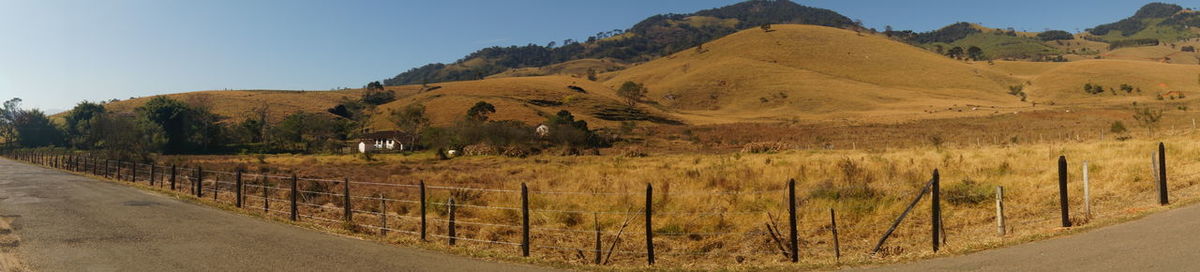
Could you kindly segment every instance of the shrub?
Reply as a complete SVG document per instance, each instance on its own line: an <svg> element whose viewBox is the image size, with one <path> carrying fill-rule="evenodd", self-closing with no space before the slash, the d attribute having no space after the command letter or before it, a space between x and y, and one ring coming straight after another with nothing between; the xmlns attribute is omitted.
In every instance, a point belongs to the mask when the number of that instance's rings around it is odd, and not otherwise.
<svg viewBox="0 0 1200 272"><path fill-rule="evenodd" d="M956 205L970 205L979 204L992 199L992 192L991 186L976 182L970 179L964 179L962 182L948 186L944 191L945 198L949 202Z"/></svg>
<svg viewBox="0 0 1200 272"><path fill-rule="evenodd" d="M754 143L750 143L745 145L741 151L743 153L774 153L779 152L790 149L790 147L788 144L780 142L756 142Z"/></svg>

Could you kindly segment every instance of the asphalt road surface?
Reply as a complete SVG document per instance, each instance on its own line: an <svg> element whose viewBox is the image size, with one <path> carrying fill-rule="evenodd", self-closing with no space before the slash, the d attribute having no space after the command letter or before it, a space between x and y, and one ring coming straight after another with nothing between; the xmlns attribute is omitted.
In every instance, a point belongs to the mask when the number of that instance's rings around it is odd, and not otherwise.
<svg viewBox="0 0 1200 272"><path fill-rule="evenodd" d="M959 256L939 258L906 264L858 269L872 271L1200 271L1200 205L1193 205L1150 215L1141 219L1073 235Z"/></svg>
<svg viewBox="0 0 1200 272"><path fill-rule="evenodd" d="M12 219L13 232L21 239L15 251L26 267L35 271L546 271L550 269L526 265L497 263L343 237L228 212L214 208L190 203L134 188L0 158L0 218Z"/></svg>

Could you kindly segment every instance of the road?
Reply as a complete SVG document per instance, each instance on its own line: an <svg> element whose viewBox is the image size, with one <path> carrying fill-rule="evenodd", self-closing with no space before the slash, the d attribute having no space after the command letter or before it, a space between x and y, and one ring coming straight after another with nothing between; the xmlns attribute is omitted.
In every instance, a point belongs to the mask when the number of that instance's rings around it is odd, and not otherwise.
<svg viewBox="0 0 1200 272"><path fill-rule="evenodd" d="M0 158L0 218L12 221L12 233L19 237L19 243L0 243L4 247L16 247L16 253L27 268L36 271L547 271L551 269L526 265L497 263L333 235L202 206L130 187Z"/></svg>
<svg viewBox="0 0 1200 272"><path fill-rule="evenodd" d="M988 250L966 255L932 259L905 264L855 269L866 271L1197 271L1200 267L1200 205L1191 205L1147 216L1141 219L1067 236L1003 248Z"/></svg>

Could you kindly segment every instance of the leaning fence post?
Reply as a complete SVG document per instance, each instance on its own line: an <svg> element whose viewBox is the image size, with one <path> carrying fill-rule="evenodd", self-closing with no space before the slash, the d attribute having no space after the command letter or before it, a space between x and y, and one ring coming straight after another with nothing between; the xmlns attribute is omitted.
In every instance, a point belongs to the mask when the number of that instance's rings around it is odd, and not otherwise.
<svg viewBox="0 0 1200 272"><path fill-rule="evenodd" d="M996 214L997 232L999 236L1004 236L1006 232L1005 224L1003 199L1004 197L1003 190L1003 186L996 186Z"/></svg>
<svg viewBox="0 0 1200 272"><path fill-rule="evenodd" d="M448 235L449 239L448 243L452 246L456 244L456 236L455 213L455 202L452 196L448 201Z"/></svg>
<svg viewBox="0 0 1200 272"><path fill-rule="evenodd" d="M427 209L426 190L426 186L423 180L419 181L420 213L420 237L422 241L427 241Z"/></svg>
<svg viewBox="0 0 1200 272"><path fill-rule="evenodd" d="M1059 177L1059 190L1061 213L1062 227L1071 227L1071 224L1069 216L1068 195L1067 188L1067 162L1065 156L1060 156L1058 163Z"/></svg>
<svg viewBox="0 0 1200 272"><path fill-rule="evenodd" d="M833 240L834 251L835 255L835 262L840 263L840 244L838 235L835 210L832 208L830 208L831 231Z"/></svg>
<svg viewBox="0 0 1200 272"><path fill-rule="evenodd" d="M243 191L242 170L238 168L235 172L235 198L236 196L235 205L238 209L243 207Z"/></svg>
<svg viewBox="0 0 1200 272"><path fill-rule="evenodd" d="M530 223L529 205L528 192L526 184L522 182L521 187L521 194L522 216L522 241L521 245L522 249L522 253L525 258L530 256Z"/></svg>
<svg viewBox="0 0 1200 272"><path fill-rule="evenodd" d="M344 178L343 183L343 199L344 203L343 204L344 208L343 209L344 219L347 223L351 223L354 221L352 220L353 216L351 203L350 188L348 178Z"/></svg>
<svg viewBox="0 0 1200 272"><path fill-rule="evenodd" d="M788 200L790 243L791 262L798 262L798 232L797 227L798 227L796 207L795 190L795 179L790 179L788 183Z"/></svg>
<svg viewBox="0 0 1200 272"><path fill-rule="evenodd" d="M652 221L652 184L647 183L645 205L645 234L647 246L647 256L648 264L653 265L655 261L653 238Z"/></svg>
<svg viewBox="0 0 1200 272"><path fill-rule="evenodd" d="M290 195L290 221L297 221L298 219L298 187L297 183L299 178L293 173L290 186L291 186Z"/></svg>
<svg viewBox="0 0 1200 272"><path fill-rule="evenodd" d="M1167 181L1165 157L1165 147L1164 143L1160 142L1158 149L1158 165L1159 187L1159 205L1169 205L1168 192Z"/></svg>

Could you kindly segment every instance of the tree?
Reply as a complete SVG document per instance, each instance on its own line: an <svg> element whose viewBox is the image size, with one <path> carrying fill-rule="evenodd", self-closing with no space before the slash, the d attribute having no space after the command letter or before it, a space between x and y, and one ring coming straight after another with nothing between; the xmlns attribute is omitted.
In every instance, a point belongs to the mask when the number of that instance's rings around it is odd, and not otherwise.
<svg viewBox="0 0 1200 272"><path fill-rule="evenodd" d="M968 48L967 53L968 57L973 60L978 61L984 59L984 57L982 49L976 46L972 46Z"/></svg>
<svg viewBox="0 0 1200 272"><path fill-rule="evenodd" d="M1043 41L1050 41L1069 40L1073 40L1074 36L1070 33L1065 31L1059 30L1047 30L1049 31L1042 32L1036 35L1036 37Z"/></svg>
<svg viewBox="0 0 1200 272"><path fill-rule="evenodd" d="M92 120L93 129L97 139L94 147L104 151L109 157L128 160L139 160L146 161L150 159L150 154L161 151L167 140L165 134L160 126L135 113L113 113L109 112L96 115Z"/></svg>
<svg viewBox="0 0 1200 272"><path fill-rule="evenodd" d="M764 24L759 27L765 32L769 32L772 31L772 25L770 24Z"/></svg>
<svg viewBox="0 0 1200 272"><path fill-rule="evenodd" d="M215 125L217 117L203 107L194 107L183 102L162 96L158 96L149 100L142 106L135 109L141 117L161 128L166 140L163 148L165 153L172 154L191 153L203 151L215 142L216 132L220 127Z"/></svg>
<svg viewBox="0 0 1200 272"><path fill-rule="evenodd" d="M31 147L62 146L62 133L49 119L41 110L34 109L32 110L24 110L18 112L12 124L17 136L17 144L23 147Z"/></svg>
<svg viewBox="0 0 1200 272"><path fill-rule="evenodd" d="M627 105L632 108L643 98L648 91L642 84L630 81L626 81L621 85L617 91L618 95L626 100Z"/></svg>
<svg viewBox="0 0 1200 272"><path fill-rule="evenodd" d="M17 117L20 113L20 102L23 101L19 98L12 98L12 99L5 101L2 108L0 108L0 139L4 139L6 143L10 143L16 140L17 135L14 125Z"/></svg>
<svg viewBox="0 0 1200 272"><path fill-rule="evenodd" d="M332 150L338 147L338 141L346 139L354 125L343 119L333 118L313 113L298 112L287 116L285 119L271 128L271 145L279 149L310 153L321 150Z"/></svg>
<svg viewBox="0 0 1200 272"><path fill-rule="evenodd" d="M961 47L957 47L957 46L952 48L948 51L946 55L949 57L956 59L962 59L964 55L964 51Z"/></svg>
<svg viewBox="0 0 1200 272"><path fill-rule="evenodd" d="M89 149L94 148L102 135L97 134L94 130L94 120L107 111L103 104L84 101L79 103L71 110L64 115L64 132L67 143L76 148L83 149Z"/></svg>
<svg viewBox="0 0 1200 272"><path fill-rule="evenodd" d="M417 135L421 135L425 129L429 126L430 121L425 115L425 107L421 104L411 104L397 111L392 111L390 120L402 131L408 132Z"/></svg>
<svg viewBox="0 0 1200 272"><path fill-rule="evenodd" d="M381 85L376 89L372 88L368 88L363 94L360 100L362 102L371 105L381 105L395 100L395 95L394 91L388 90L383 89Z"/></svg>
<svg viewBox="0 0 1200 272"><path fill-rule="evenodd" d="M476 122L480 123L485 122L489 119L489 115L496 112L495 107L491 104L483 101L479 101L467 111L466 115L466 119L469 121Z"/></svg>

